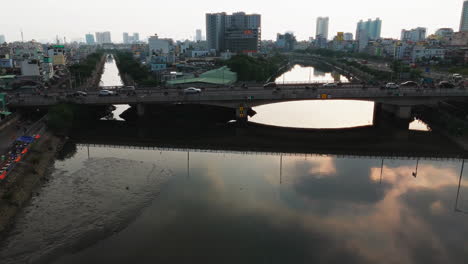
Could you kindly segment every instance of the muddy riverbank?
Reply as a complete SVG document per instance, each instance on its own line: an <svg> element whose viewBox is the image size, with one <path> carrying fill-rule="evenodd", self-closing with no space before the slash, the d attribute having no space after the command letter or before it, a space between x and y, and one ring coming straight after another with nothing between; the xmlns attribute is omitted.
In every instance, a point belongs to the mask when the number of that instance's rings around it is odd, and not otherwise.
<svg viewBox="0 0 468 264"><path fill-rule="evenodd" d="M33 144L29 152L25 157L14 169L8 176L8 177L0 186L0 241L6 230L14 224L14 218L21 209L30 199L33 196L36 189L42 183L48 180L46 178L47 173L54 161L57 153L63 145L66 139L55 136L47 131L41 138Z"/></svg>

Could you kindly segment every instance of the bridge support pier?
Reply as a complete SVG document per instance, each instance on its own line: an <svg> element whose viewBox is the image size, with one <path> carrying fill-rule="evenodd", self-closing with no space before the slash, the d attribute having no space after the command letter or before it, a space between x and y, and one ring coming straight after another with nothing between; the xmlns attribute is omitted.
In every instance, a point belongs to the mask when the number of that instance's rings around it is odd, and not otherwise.
<svg viewBox="0 0 468 264"><path fill-rule="evenodd" d="M244 123L248 121L248 114L251 109L251 108L244 104L240 104L236 109L236 121L240 123Z"/></svg>
<svg viewBox="0 0 468 264"><path fill-rule="evenodd" d="M138 117L143 117L145 114L145 105L140 103L141 104L137 104L137 113Z"/></svg>
<svg viewBox="0 0 468 264"><path fill-rule="evenodd" d="M374 112L373 122L374 126L380 127L391 128L397 128L397 130L409 130L409 125L412 119L412 107L410 106L395 105L389 104L379 103L375 103Z"/></svg>

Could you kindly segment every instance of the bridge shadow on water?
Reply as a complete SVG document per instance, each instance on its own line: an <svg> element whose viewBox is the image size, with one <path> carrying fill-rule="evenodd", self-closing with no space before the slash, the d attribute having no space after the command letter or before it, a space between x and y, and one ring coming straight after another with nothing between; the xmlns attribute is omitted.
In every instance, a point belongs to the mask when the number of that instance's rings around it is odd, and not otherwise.
<svg viewBox="0 0 468 264"><path fill-rule="evenodd" d="M139 148L187 150L202 151L217 151L301 155L305 154L359 156L370 156L402 158L455 159L465 158L467 153L462 149L440 134L433 132L412 131L397 129L381 128L370 126L340 129L304 129L269 126L250 122L244 123L203 123L186 120L185 124L181 118L172 122L150 122L146 121L136 122L115 121L111 120L92 122L87 125L74 129L70 136L70 144L95 145L124 148ZM65 150L64 157L72 155ZM70 146L71 152L76 147Z"/></svg>

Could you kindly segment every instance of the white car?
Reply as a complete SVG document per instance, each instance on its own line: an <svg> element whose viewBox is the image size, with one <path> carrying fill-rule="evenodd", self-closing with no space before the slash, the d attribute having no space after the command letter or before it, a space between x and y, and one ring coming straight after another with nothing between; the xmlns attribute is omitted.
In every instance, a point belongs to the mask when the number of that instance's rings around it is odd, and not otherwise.
<svg viewBox="0 0 468 264"><path fill-rule="evenodd" d="M197 94L201 93L201 89L196 88L192 87L184 89L184 93L187 94Z"/></svg>
<svg viewBox="0 0 468 264"><path fill-rule="evenodd" d="M399 87L399 85L395 83L387 83L385 86L385 88L390 89L398 89Z"/></svg>
<svg viewBox="0 0 468 264"><path fill-rule="evenodd" d="M99 96L110 96L115 95L115 92L108 90L100 90L99 92Z"/></svg>
<svg viewBox="0 0 468 264"><path fill-rule="evenodd" d="M322 87L335 87L339 86L335 83L327 83L322 85L324 86Z"/></svg>

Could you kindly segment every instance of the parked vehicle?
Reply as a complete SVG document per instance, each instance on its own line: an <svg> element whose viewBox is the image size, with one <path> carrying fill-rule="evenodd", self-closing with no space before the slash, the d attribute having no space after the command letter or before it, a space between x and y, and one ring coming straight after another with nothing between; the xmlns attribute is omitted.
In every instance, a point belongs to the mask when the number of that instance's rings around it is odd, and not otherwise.
<svg viewBox="0 0 468 264"><path fill-rule="evenodd" d="M115 95L117 94L113 91L107 90L100 90L99 92L99 96L110 96Z"/></svg>
<svg viewBox="0 0 468 264"><path fill-rule="evenodd" d="M385 88L390 89L398 89L399 87L399 85L395 83L387 83L385 86Z"/></svg>
<svg viewBox="0 0 468 264"><path fill-rule="evenodd" d="M266 84L262 86L265 88L276 88L277 86L278 85L274 82L268 82L270 83L266 83Z"/></svg>
<svg viewBox="0 0 468 264"><path fill-rule="evenodd" d="M404 82L400 84L400 87L419 87L419 84L417 82L411 81L406 81L408 82Z"/></svg>
<svg viewBox="0 0 468 264"><path fill-rule="evenodd" d="M184 89L184 93L187 94L199 94L201 93L201 89L196 88L192 87Z"/></svg>
<svg viewBox="0 0 468 264"><path fill-rule="evenodd" d="M441 81L438 85L439 88L455 88L455 85L447 81Z"/></svg>
<svg viewBox="0 0 468 264"><path fill-rule="evenodd" d="M324 86L322 87L335 87L339 86L335 83L327 83L322 85Z"/></svg>

